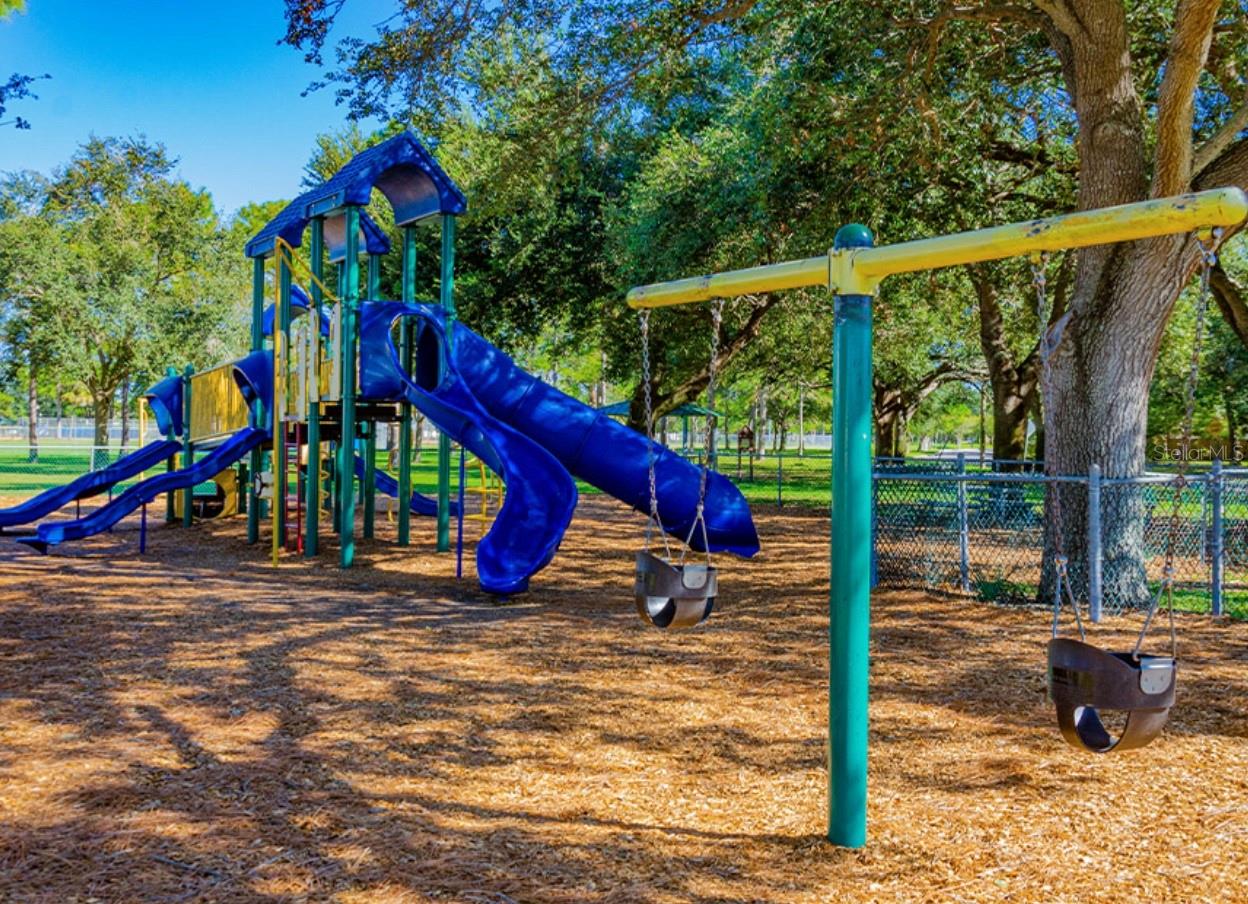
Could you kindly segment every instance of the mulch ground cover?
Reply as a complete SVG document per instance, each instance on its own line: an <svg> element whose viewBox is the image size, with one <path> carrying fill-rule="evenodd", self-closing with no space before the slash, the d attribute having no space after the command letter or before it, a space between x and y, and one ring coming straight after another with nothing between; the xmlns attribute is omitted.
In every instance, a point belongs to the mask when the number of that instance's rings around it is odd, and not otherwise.
<svg viewBox="0 0 1248 904"><path fill-rule="evenodd" d="M460 902L1211 901L1248 900L1248 624L1186 615L1179 620L1183 660L1178 705L1165 736L1147 750L1096 759L1067 749L1058 735L1043 690L1048 613L907 592L879 592L874 604L869 844L858 852L824 844L828 525L818 513L765 510L757 515L765 552L753 562L724 561L716 616L697 630L670 635L642 625L631 608L631 567L643 524L616 504L586 498L555 562L534 579L532 592L502 606L475 590L469 549L464 582L454 580L454 555L434 555L429 522L416 522L410 549L395 547L389 523L359 547L359 568L338 571L333 546L313 564L288 555L274 570L264 549L246 545L242 519L152 531L148 555L138 556L136 523L41 558L0 537L0 901L225 901ZM1096 628L1098 641L1126 644L1139 622L1125 617Z"/></svg>

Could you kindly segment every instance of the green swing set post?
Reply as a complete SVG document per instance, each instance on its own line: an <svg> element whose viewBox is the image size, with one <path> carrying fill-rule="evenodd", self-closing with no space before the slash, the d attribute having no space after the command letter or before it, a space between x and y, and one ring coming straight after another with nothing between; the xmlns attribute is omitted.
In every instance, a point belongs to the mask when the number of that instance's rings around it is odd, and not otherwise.
<svg viewBox="0 0 1248 904"><path fill-rule="evenodd" d="M440 303L446 314L447 321L446 338L448 356L451 352L453 328L456 314L453 292L454 287L453 278L455 243L455 216L445 213L441 218L441 280ZM436 549L440 552L450 551L450 476L451 438L445 433L439 433L437 471L437 512ZM441 361L443 375L448 365L447 361Z"/></svg>
<svg viewBox="0 0 1248 904"><path fill-rule="evenodd" d="M872 300L882 280L889 275L1236 225L1248 218L1248 196L1239 188L1224 188L876 248L868 227L853 224L838 231L833 248L824 256L634 288L627 297L633 308L662 307L783 289L824 286L835 294L835 330L833 354L833 439L829 621L830 660L829 701L828 840L849 849L866 844L871 523L871 425Z"/></svg>
<svg viewBox="0 0 1248 904"><path fill-rule="evenodd" d="M410 545L411 495L412 405L405 401L400 404L398 499L397 539L400 546ZM409 225L403 228L401 301L406 305L415 302L415 286L417 255L415 227ZM405 319L400 327L400 360L404 370L410 373L412 365L412 323Z"/></svg>

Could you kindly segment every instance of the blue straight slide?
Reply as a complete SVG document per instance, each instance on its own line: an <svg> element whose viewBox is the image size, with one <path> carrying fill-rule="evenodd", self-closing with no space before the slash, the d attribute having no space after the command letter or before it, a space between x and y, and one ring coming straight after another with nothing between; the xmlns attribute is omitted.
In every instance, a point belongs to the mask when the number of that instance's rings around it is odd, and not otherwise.
<svg viewBox="0 0 1248 904"><path fill-rule="evenodd" d="M108 529L142 505L151 502L164 493L194 486L209 479L238 461L245 455L268 440L268 431L247 427L235 433L226 441L189 467L151 477L131 487L104 506L77 520L64 522L53 522L40 525L35 536L19 538L18 542L24 543L41 552L45 552L49 546L90 536Z"/></svg>
<svg viewBox="0 0 1248 904"><path fill-rule="evenodd" d="M478 543L476 555L478 579L483 591L503 595L526 591L530 576L551 561L574 512L578 495L574 481L557 459L538 443L493 417L480 405L453 366L442 369L437 353L422 355L414 378L401 367L392 336L392 326L399 318L424 315L425 307L378 301L363 306L360 323L360 398L409 401L444 432L503 476L508 492L488 533ZM429 340L436 343L446 338L440 332Z"/></svg>
<svg viewBox="0 0 1248 904"><path fill-rule="evenodd" d="M437 516L437 500L413 490L410 499L410 507L413 514L424 516ZM391 498L397 498L399 487L398 480L386 471L382 469L375 469L375 483L377 491ZM365 477L366 465L363 457L356 455L354 459L354 468L356 476L362 481ZM455 500L450 501L450 513L455 516L458 511L458 506Z"/></svg>
<svg viewBox="0 0 1248 904"><path fill-rule="evenodd" d="M50 489L18 505L0 510L0 528L22 525L37 521L74 501L103 493L118 483L156 466L181 450L179 441L161 439L148 444L126 455L104 468L84 474L67 484Z"/></svg>

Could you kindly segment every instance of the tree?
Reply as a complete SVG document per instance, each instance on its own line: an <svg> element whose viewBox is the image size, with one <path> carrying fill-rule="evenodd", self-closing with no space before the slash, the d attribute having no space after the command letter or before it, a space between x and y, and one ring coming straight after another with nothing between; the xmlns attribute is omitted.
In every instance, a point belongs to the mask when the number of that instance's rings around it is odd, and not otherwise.
<svg viewBox="0 0 1248 904"><path fill-rule="evenodd" d="M52 180L41 216L50 223L67 252L68 284L50 311L47 328L67 374L79 381L91 395L96 446L108 446L107 428L119 391L140 379L154 379L170 362L211 363L235 344L221 340L246 284L222 275L221 262L229 252L209 196L169 177L175 164L162 146L142 139L91 139Z"/></svg>
<svg viewBox="0 0 1248 904"><path fill-rule="evenodd" d="M47 74L40 76L30 76L14 72L5 82L0 83L0 127L10 125L20 130L30 129L30 123L19 115L9 120L4 120L7 106L13 102L24 99L37 99L30 87L38 80L50 78ZM26 10L26 0L0 0L0 23L15 14Z"/></svg>
<svg viewBox="0 0 1248 904"><path fill-rule="evenodd" d="M69 261L61 231L42 217L20 213L0 219L0 336L9 353L5 356L9 379L20 379L25 385L26 404L24 413L28 420L28 442L32 462L38 458L38 393L41 376L59 365L63 359L63 350L57 340L53 326L59 305L65 302L69 289Z"/></svg>

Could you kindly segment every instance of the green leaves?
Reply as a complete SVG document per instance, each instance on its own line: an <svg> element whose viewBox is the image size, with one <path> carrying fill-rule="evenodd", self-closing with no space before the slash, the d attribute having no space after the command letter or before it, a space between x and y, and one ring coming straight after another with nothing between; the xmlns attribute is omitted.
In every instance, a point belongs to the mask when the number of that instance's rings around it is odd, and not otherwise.
<svg viewBox="0 0 1248 904"><path fill-rule="evenodd" d="M0 315L9 343L22 354L10 356L10 363L32 358L67 386L78 384L92 397L97 414L107 411L121 386L152 382L171 364L209 365L239 352L245 347L247 270L239 252L242 243L219 222L209 194L170 177L175 162L161 145L138 139L92 138L49 180L29 175L8 178L0 187Z"/></svg>

